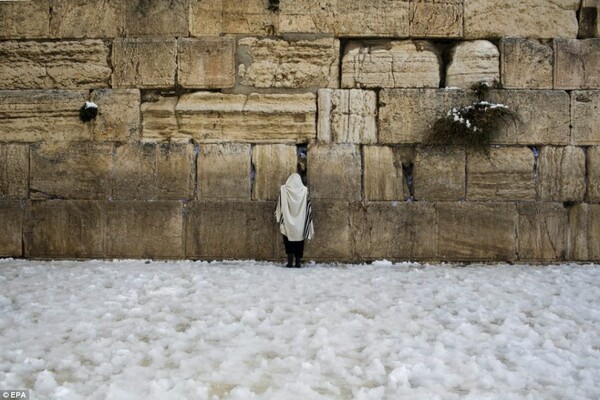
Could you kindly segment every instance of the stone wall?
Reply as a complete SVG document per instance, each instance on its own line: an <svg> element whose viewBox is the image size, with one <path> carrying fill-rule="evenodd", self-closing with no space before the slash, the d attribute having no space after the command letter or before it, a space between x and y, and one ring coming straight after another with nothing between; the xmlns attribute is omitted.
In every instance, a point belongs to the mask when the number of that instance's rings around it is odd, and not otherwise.
<svg viewBox="0 0 600 400"><path fill-rule="evenodd" d="M278 0L91 0L4 0L0 4L0 256L40 258L228 258L283 259L283 247L273 215L279 185L298 168L298 154L306 153L304 169L313 201L316 236L307 246L307 258L317 260L362 261L385 258L394 260L519 261L600 261L600 3L595 0L441 0ZM431 145L427 139L435 120L452 108L474 102L473 84L483 81L491 83L490 100L505 104L518 114L518 123L506 124L486 155L465 147ZM100 114L90 123L79 120L79 110L87 100L98 104Z"/></svg>

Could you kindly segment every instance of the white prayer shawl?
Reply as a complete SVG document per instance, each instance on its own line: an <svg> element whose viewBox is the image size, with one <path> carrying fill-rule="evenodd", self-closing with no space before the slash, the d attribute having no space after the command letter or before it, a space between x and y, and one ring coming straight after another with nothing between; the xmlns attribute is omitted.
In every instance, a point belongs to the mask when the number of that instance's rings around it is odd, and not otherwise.
<svg viewBox="0 0 600 400"><path fill-rule="evenodd" d="M293 173L288 178L285 185L281 185L278 204L275 213L276 220L280 225L280 232L287 237L289 241L300 241L312 238L314 231L312 219L312 212L308 190L303 184L301 178L297 173Z"/></svg>

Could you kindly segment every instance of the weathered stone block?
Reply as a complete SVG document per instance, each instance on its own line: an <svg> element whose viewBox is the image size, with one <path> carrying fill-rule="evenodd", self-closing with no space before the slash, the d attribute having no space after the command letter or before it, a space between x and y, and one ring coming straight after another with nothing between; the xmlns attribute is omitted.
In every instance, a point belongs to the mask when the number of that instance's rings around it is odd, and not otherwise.
<svg viewBox="0 0 600 400"><path fill-rule="evenodd" d="M23 216L24 211L19 201L4 201L0 200L0 219L2 225L2 229L0 229L0 257L22 257Z"/></svg>
<svg viewBox="0 0 600 400"><path fill-rule="evenodd" d="M316 138L316 97L313 93L299 94L262 94L238 95L202 92L198 92L181 96L176 111L180 134L192 136L196 141L208 143L237 141L235 142L271 143L276 142L301 143Z"/></svg>
<svg viewBox="0 0 600 400"><path fill-rule="evenodd" d="M600 145L600 91L573 91L571 94L571 122L572 126L571 133L571 144L578 145Z"/></svg>
<svg viewBox="0 0 600 400"><path fill-rule="evenodd" d="M49 0L32 0L28 1L6 1L0 2L0 39L8 39L25 38L30 39L47 37L49 33Z"/></svg>
<svg viewBox="0 0 600 400"><path fill-rule="evenodd" d="M537 189L539 199L543 201L555 201L559 202L582 201L584 197L586 188L585 179L585 154L582 148L572 146L560 147L552 147L548 146L541 149L538 161L538 182Z"/></svg>
<svg viewBox="0 0 600 400"><path fill-rule="evenodd" d="M64 88L97 88L108 87L112 70L108 64L109 48L103 41L89 39L80 41L41 42L27 41L6 41L0 42L0 77L0 89L41 89Z"/></svg>
<svg viewBox="0 0 600 400"><path fill-rule="evenodd" d="M441 1L429 0L411 0L410 5L410 37L438 37L443 38L450 37L454 38L463 36L463 0L445 0Z"/></svg>
<svg viewBox="0 0 600 400"><path fill-rule="evenodd" d="M348 90L320 89L318 93L318 107L319 111L317 125L319 141L325 142L350 143L377 143L377 125L376 121L377 107L377 97L375 92L355 89Z"/></svg>
<svg viewBox="0 0 600 400"><path fill-rule="evenodd" d="M196 150L193 144L178 144L172 143L157 146L157 174L156 178L157 186L157 197L161 199L191 199L194 193L196 177L196 171L194 167L196 162Z"/></svg>
<svg viewBox="0 0 600 400"><path fill-rule="evenodd" d="M52 37L63 38L112 38L123 35L125 26L125 6L128 2L121 0L51 0L51 6L50 33Z"/></svg>
<svg viewBox="0 0 600 400"><path fill-rule="evenodd" d="M498 38L506 36L515 36L533 38L576 37L578 28L576 13L579 5L579 0L527 0L521 1L503 0L499 1L477 0L466 0L464 4L464 36L469 39L478 38Z"/></svg>
<svg viewBox="0 0 600 400"><path fill-rule="evenodd" d="M579 12L579 25L578 38L596 38L600 37L600 0L582 0Z"/></svg>
<svg viewBox="0 0 600 400"><path fill-rule="evenodd" d="M296 172L297 168L297 151L295 146L280 144L271 144L267 145L258 145L253 148L252 155L252 162L255 169L255 176L254 180L252 198L256 200L277 200L279 195L279 187L283 185L290 174Z"/></svg>
<svg viewBox="0 0 600 400"><path fill-rule="evenodd" d="M93 91L91 95L91 101L98 105L98 114L92 125L92 131L93 139L97 141L108 141L125 142L137 140L139 138L140 126L140 92L136 89L103 89Z"/></svg>
<svg viewBox="0 0 600 400"><path fill-rule="evenodd" d="M20 144L0 144L0 199L27 199L29 196L29 146Z"/></svg>
<svg viewBox="0 0 600 400"><path fill-rule="evenodd" d="M337 260L351 260L353 257L353 244L352 215L355 207L349 202L312 200L313 222L315 232L312 241L306 242L305 253L305 259L310 260L320 260L324 261ZM280 238L281 247L283 245Z"/></svg>
<svg viewBox="0 0 600 400"><path fill-rule="evenodd" d="M568 220L567 211L562 204L552 203L518 203L517 208L519 215L518 235L519 257L520 260L538 260L542 261L564 260L567 250Z"/></svg>
<svg viewBox="0 0 600 400"><path fill-rule="evenodd" d="M600 237L600 204L578 204L569 209L569 259L580 261L600 261L600 240L597 239Z"/></svg>
<svg viewBox="0 0 600 400"><path fill-rule="evenodd" d="M223 0L208 0L206 1L202 1L192 2L190 5L190 30L191 36L207 36L211 35L215 36L224 33L228 33L223 31Z"/></svg>
<svg viewBox="0 0 600 400"><path fill-rule="evenodd" d="M30 198L35 199L61 198L76 199L106 199L110 197L111 191L112 158L113 146L109 144L88 142L63 143L54 142L54 143L38 144L31 146L30 173Z"/></svg>
<svg viewBox="0 0 600 400"><path fill-rule="evenodd" d="M534 166L535 162L535 155L528 147L503 147L490 149L488 155L473 151L468 153L467 162L467 200L471 201L518 200L527 201L536 199L535 176Z"/></svg>
<svg viewBox="0 0 600 400"><path fill-rule="evenodd" d="M334 144L330 145L320 144L309 146L307 158L308 160L308 180L312 198L319 199L332 199L349 201L353 200L357 201L361 199L361 156L358 146L350 144Z"/></svg>
<svg viewBox="0 0 600 400"><path fill-rule="evenodd" d="M501 39L500 43L501 61L501 79L502 87L508 89L514 88L519 89L523 88L534 89L551 89L553 86L553 50L551 45L532 39L509 37Z"/></svg>
<svg viewBox="0 0 600 400"><path fill-rule="evenodd" d="M399 150L397 149L385 146L363 146L364 178L364 192L365 200L370 201L391 201L406 200L410 195L404 176Z"/></svg>
<svg viewBox="0 0 600 400"><path fill-rule="evenodd" d="M251 150L249 144L226 143L228 144L211 144L201 145L197 163L198 189L198 197L204 199L225 198L250 199L251 189Z"/></svg>
<svg viewBox="0 0 600 400"><path fill-rule="evenodd" d="M454 107L470 105L475 99L473 94L460 90L402 89L387 89L380 92L379 103L379 142L387 144L406 143L421 143L428 142L433 127L437 119L446 115L448 111Z"/></svg>
<svg viewBox="0 0 600 400"><path fill-rule="evenodd" d="M106 203L106 214L105 257L179 259L185 257L184 246L183 209L182 203L176 201L146 202L116 202Z"/></svg>
<svg viewBox="0 0 600 400"><path fill-rule="evenodd" d="M162 0L126 0L126 19L125 28L127 36L140 36L144 35L167 36L189 36L189 27L188 23L189 17L189 0L171 0L167 2Z"/></svg>
<svg viewBox="0 0 600 400"><path fill-rule="evenodd" d="M104 215L104 203L97 201L77 201L53 200L51 201L31 202L27 208L24 236L25 257L81 258L104 257L105 226Z"/></svg>
<svg viewBox="0 0 600 400"><path fill-rule="evenodd" d="M587 201L596 203L600 202L600 147L594 146L596 147L590 147L587 152Z"/></svg>
<svg viewBox="0 0 600 400"><path fill-rule="evenodd" d="M331 38L292 41L266 38L249 38L239 39L238 46L238 59L243 61L238 67L238 74L242 85L260 88L338 88L339 40Z"/></svg>
<svg viewBox="0 0 600 400"><path fill-rule="evenodd" d="M200 39L188 38L180 38L178 41L178 69L177 78L180 85L186 88L230 88L234 86L235 82L235 44L234 39L223 37L204 37Z"/></svg>
<svg viewBox="0 0 600 400"><path fill-rule="evenodd" d="M358 259L367 260L379 259L414 260L431 260L436 258L436 213L433 204L423 203L373 203L358 209L355 214L353 224L356 230L356 252Z"/></svg>
<svg viewBox="0 0 600 400"><path fill-rule="evenodd" d="M91 139L90 128L79 120L79 110L85 103L87 96L86 91L66 91L15 90L11 91L0 91L0 142L34 142L42 140L52 140L73 141Z"/></svg>
<svg viewBox="0 0 600 400"><path fill-rule="evenodd" d="M247 0L243 2L236 0L205 0L190 3L190 30L192 36L215 36L223 33L228 34L240 34L263 35L273 36L276 32L278 21L277 13L268 10L268 3L263 0Z"/></svg>
<svg viewBox="0 0 600 400"><path fill-rule="evenodd" d="M596 89L600 88L600 38L579 40L573 39L557 39L554 39L554 87L558 89Z"/></svg>
<svg viewBox="0 0 600 400"><path fill-rule="evenodd" d="M439 87L441 63L439 51L429 42L404 40L402 41L350 42L346 47L342 62L342 88L350 88L435 88Z"/></svg>
<svg viewBox="0 0 600 400"><path fill-rule="evenodd" d="M174 88L175 82L177 47L177 42L175 38L118 38L113 41L112 62L114 69L112 80L113 87L152 88Z"/></svg>
<svg viewBox="0 0 600 400"><path fill-rule="evenodd" d="M203 201L201 202L191 202L186 205L186 254L187 258L248 259L272 259L274 255L275 236L277 227L273 214L276 206L276 202L238 201L215 202Z"/></svg>
<svg viewBox="0 0 600 400"><path fill-rule="evenodd" d="M465 152L463 148L443 147L418 147L415 154L413 172L414 196L416 200L435 201L455 201L465 199Z"/></svg>
<svg viewBox="0 0 600 400"><path fill-rule="evenodd" d="M515 205L510 203L459 203L436 203L438 226L437 236L438 258L452 260L496 260L511 261L516 259L516 234L518 219L517 211Z"/></svg>
<svg viewBox="0 0 600 400"><path fill-rule="evenodd" d="M188 143L192 138L191 133L187 134L183 134L179 132L176 114L176 106L178 102L178 97L160 97L154 102L145 102L141 104L142 124L142 141L147 142L161 142L163 141Z"/></svg>
<svg viewBox="0 0 600 400"><path fill-rule="evenodd" d="M500 81L499 60L499 52L496 46L490 42L485 40L478 40L461 42L453 47L450 54L451 61L447 67L445 83L447 87L458 87L468 89L483 81L493 84L496 81Z"/></svg>

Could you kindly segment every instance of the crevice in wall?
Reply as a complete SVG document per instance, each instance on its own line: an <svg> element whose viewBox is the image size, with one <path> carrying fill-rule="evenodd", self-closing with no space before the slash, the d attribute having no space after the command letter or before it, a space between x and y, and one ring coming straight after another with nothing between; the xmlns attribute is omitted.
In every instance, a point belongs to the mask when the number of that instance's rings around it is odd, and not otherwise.
<svg viewBox="0 0 600 400"><path fill-rule="evenodd" d="M268 1L267 10L272 12L277 13L280 11L280 0L270 0Z"/></svg>
<svg viewBox="0 0 600 400"><path fill-rule="evenodd" d="M403 164L402 167L403 175L409 191L409 197L408 201L410 202L414 201L414 188L413 173L414 163L412 162L409 164Z"/></svg>
<svg viewBox="0 0 600 400"><path fill-rule="evenodd" d="M589 148L588 146L583 146L582 149L584 153L584 194L583 199L584 203L588 198L589 180L589 160L588 156Z"/></svg>
<svg viewBox="0 0 600 400"><path fill-rule="evenodd" d="M528 146L529 148L532 152L534 157L533 170L533 174L534 184L537 184L538 172L538 170L539 148L536 146Z"/></svg>
<svg viewBox="0 0 600 400"><path fill-rule="evenodd" d="M440 81L439 88L446 88L446 79L447 71L448 67L452 61L451 54L453 47L459 43L454 40L438 40L430 42L437 48L439 53L440 71Z"/></svg>
<svg viewBox="0 0 600 400"><path fill-rule="evenodd" d="M198 144L194 141L192 141L192 143L194 147L193 170L194 185L192 199L197 199L198 197L198 189L199 185L198 182L198 165L199 151L200 149Z"/></svg>
<svg viewBox="0 0 600 400"><path fill-rule="evenodd" d="M297 160L296 171L300 176L304 185L307 185L307 171L308 161L307 144L297 144L296 147Z"/></svg>
<svg viewBox="0 0 600 400"><path fill-rule="evenodd" d="M255 145L253 143L250 147L250 198L252 199L254 189L256 174L256 167L253 161L253 153Z"/></svg>
<svg viewBox="0 0 600 400"><path fill-rule="evenodd" d="M365 195L364 170L364 149L363 145L359 145L360 161L360 199L362 204L364 204L367 200Z"/></svg>

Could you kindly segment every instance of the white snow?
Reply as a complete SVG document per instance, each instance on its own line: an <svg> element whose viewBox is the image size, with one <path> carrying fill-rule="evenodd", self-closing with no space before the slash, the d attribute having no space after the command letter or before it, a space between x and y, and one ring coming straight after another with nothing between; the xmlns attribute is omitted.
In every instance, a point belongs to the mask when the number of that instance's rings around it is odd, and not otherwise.
<svg viewBox="0 0 600 400"><path fill-rule="evenodd" d="M85 103L85 107L86 109L91 108L98 108L97 104L96 104L93 102L86 101Z"/></svg>
<svg viewBox="0 0 600 400"><path fill-rule="evenodd" d="M0 259L0 389L31 389L32 399L340 399L596 399L600 398L600 265L513 266L507 265L475 265L463 267L379 261L369 265L341 265L311 264L301 269L286 269L275 263L249 261L215 262L71 261L47 262Z"/></svg>

